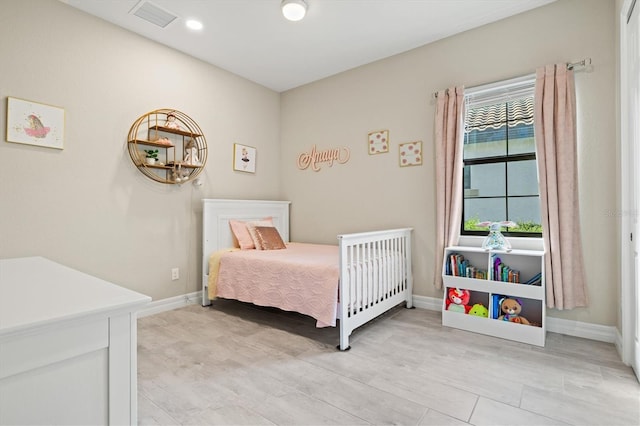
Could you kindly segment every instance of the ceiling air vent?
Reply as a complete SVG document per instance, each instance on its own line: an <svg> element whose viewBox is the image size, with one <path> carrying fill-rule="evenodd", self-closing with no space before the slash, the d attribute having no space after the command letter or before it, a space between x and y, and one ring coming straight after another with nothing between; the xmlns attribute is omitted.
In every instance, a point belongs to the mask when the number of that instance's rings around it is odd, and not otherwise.
<svg viewBox="0 0 640 426"><path fill-rule="evenodd" d="M129 13L139 17L151 23L164 28L176 19L176 15L152 3L152 2L143 0L137 4Z"/></svg>

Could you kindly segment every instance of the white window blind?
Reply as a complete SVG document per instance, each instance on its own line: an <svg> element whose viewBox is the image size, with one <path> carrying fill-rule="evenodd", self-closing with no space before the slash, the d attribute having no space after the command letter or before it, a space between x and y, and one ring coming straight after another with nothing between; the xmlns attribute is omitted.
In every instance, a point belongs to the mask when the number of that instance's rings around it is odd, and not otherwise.
<svg viewBox="0 0 640 426"><path fill-rule="evenodd" d="M474 130L484 130L488 128L498 129L504 126L514 127L520 124L533 124L533 118L535 79L534 74L523 77L468 89L465 93L465 133Z"/></svg>

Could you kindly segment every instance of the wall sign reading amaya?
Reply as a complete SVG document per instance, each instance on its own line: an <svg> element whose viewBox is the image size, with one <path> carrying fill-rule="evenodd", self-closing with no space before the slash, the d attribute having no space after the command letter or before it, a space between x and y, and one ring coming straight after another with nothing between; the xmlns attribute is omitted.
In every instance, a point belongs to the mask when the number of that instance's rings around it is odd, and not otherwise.
<svg viewBox="0 0 640 426"><path fill-rule="evenodd" d="M301 153L298 158L297 163L299 169L304 170L310 167L315 171L320 171L320 163L328 163L329 167L333 166L334 161L340 164L344 164L350 160L350 149L345 147L329 149L322 151L317 151L315 144L308 153Z"/></svg>

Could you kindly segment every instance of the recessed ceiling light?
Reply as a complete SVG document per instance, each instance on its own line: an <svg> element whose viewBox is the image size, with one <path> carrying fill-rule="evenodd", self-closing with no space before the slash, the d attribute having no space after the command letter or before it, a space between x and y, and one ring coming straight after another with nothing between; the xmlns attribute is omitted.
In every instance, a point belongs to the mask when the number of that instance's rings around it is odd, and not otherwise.
<svg viewBox="0 0 640 426"><path fill-rule="evenodd" d="M201 30L203 27L203 23L197 20L191 19L186 21L186 26L191 29L194 30Z"/></svg>

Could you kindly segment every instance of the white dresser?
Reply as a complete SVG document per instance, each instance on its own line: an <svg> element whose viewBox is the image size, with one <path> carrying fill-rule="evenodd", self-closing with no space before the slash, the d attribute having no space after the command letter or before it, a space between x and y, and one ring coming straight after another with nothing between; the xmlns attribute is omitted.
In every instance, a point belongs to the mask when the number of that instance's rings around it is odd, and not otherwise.
<svg viewBox="0 0 640 426"><path fill-rule="evenodd" d="M136 311L149 302L151 298L40 257L0 260L0 425L28 424L85 425L111 424L116 425L137 424L137 340Z"/></svg>

